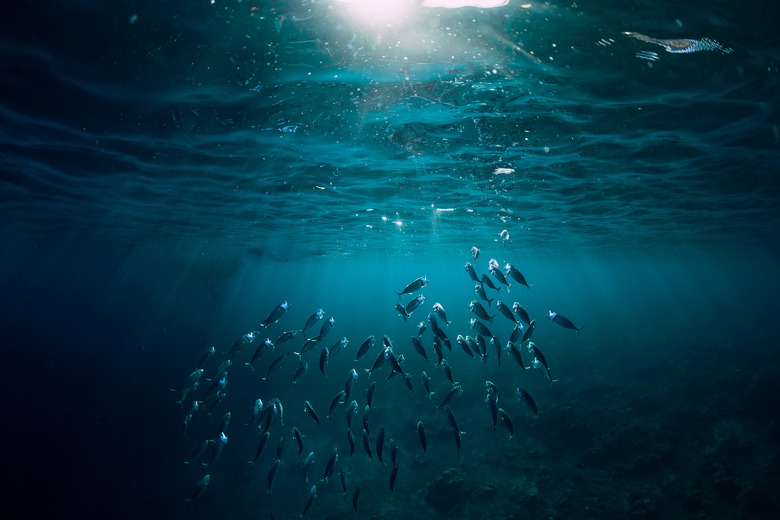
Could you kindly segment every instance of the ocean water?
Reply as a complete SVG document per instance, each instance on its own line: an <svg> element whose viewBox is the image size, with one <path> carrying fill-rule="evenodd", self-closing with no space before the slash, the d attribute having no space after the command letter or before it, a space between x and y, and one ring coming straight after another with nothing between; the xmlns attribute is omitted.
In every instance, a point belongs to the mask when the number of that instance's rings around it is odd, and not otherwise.
<svg viewBox="0 0 780 520"><path fill-rule="evenodd" d="M292 1L173 1L112 3L75 0L16 4L0 18L0 277L4 412L5 508L13 519L68 514L91 518L297 518L303 513L313 484L317 492L305 518L777 518L778 446L780 242L779 9L771 2L510 2L492 7L436 7L422 2ZM515 323L496 309L497 301L522 304L536 324L531 338L551 369L534 368L528 341L516 341L524 367L505 349ZM461 434L460 451L442 401L453 385L435 358L433 325L427 321L435 302L446 310L444 357L463 393L448 402ZM458 335L475 337L469 302L481 301L494 321L482 320L502 347L471 358L457 343ZM313 338L330 316L334 328L307 353L302 333L247 366L261 342L298 329L321 307L325 315L305 335ZM256 399L283 406L271 424L266 449L250 464L265 429L248 422ZM327 410L354 368L353 455L347 439L347 402ZM529 284L502 285L489 270L490 259L519 268ZM176 393L210 347L198 385L179 406ZM512 438L505 420L492 421L485 381L499 388L498 406L512 419ZM222 429L228 438L223 450L188 460L199 443L218 440ZM466 261L499 288L484 286L490 305L476 294ZM385 336L407 379L386 363L368 374L382 354ZM362 447L367 389L377 383L367 423L373 460ZM350 343L320 370L320 353L344 336ZM420 294L426 299L407 321L394 308ZM217 366L230 357L226 384L216 402ZM550 310L570 318L580 332L547 320ZM266 328L259 325L284 300L290 308ZM255 330L254 342L230 356L235 341ZM421 321L426 360L411 346ZM396 293L422 275L428 284L400 297ZM519 387L534 398L539 415L514 394ZM357 348L372 334L377 343L358 361ZM381 463L375 450L380 426L386 431ZM339 454L331 478L323 479L334 447ZM308 484L302 461L314 451ZM416 428L421 420L427 433L424 451ZM305 400L318 412L319 425L304 410ZM431 378L430 399L422 385L423 371ZM303 433L300 456L291 428ZM269 472L278 458L273 487L269 495ZM193 400L204 402L187 422Z"/></svg>

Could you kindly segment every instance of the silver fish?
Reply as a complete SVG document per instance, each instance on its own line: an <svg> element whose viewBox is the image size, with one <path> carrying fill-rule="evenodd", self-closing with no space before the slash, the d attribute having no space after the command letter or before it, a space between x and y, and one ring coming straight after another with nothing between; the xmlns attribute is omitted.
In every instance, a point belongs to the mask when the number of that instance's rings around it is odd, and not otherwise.
<svg viewBox="0 0 780 520"><path fill-rule="evenodd" d="M565 328L577 331L578 336L581 329L581 327L576 327L568 318L550 310L548 313L548 318L554 322Z"/></svg>
<svg viewBox="0 0 780 520"><path fill-rule="evenodd" d="M427 276L422 276L410 283L400 292L396 292L399 297L404 294L410 294L427 285L428 281Z"/></svg>

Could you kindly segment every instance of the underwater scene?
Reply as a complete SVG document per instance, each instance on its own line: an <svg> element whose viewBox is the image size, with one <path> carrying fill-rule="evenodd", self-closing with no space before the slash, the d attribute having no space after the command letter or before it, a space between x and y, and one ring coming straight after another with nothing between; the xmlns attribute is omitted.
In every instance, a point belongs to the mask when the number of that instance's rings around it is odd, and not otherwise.
<svg viewBox="0 0 780 520"><path fill-rule="evenodd" d="M155 1L33 0L10 7L0 19L0 276L5 452L4 517L311 519L775 519L780 513L780 320L780 8L772 2L541 2L517 0L169 0Z"/></svg>

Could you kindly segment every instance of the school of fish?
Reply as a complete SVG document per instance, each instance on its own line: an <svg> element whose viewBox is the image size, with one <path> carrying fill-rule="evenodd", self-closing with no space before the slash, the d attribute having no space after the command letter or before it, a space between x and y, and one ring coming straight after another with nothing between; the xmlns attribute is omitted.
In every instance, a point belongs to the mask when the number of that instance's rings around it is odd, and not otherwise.
<svg viewBox="0 0 780 520"><path fill-rule="evenodd" d="M344 499L351 495L351 507L358 513L361 489L360 484L350 487L347 463L360 443L366 456L384 466L389 452L388 489L393 492L402 464L398 445L388 436L386 425L372 425L371 419L378 378L374 373L382 373L387 381L398 377L413 396L423 393L437 410L444 409L444 414L435 416L451 428L456 456L460 456L462 435L456 419L456 402L465 389L455 378L448 357L460 355L485 363L494 355L500 368L503 353L512 358L520 371L536 369L549 385L555 383L547 358L532 340L537 324L519 302L508 303L498 300L499 289L516 284L531 287L518 269L508 262L502 270L496 259L489 259L488 274L478 275L474 263L466 262L465 271L473 282L476 296L467 305L473 316L466 334L452 332L443 306L438 301L432 305L430 312L420 311L427 299L419 292L429 284L428 277L420 276L395 293L398 299L411 296L410 302L394 304L398 315L406 322L415 314L425 314L410 339L373 335L361 339L354 355L354 368L337 376L328 372L329 359L347 350L350 341L346 337L325 341L336 322L334 316L326 319L323 309L313 311L301 328L275 333L273 342L270 336L273 327L284 320L290 305L287 301L280 302L257 326L237 339L208 379L203 377L206 365L215 364L216 348L211 346L202 356L177 391L177 403L182 411L185 437L189 442L190 424L198 413L221 418L215 432L198 441L185 463L198 468L200 478L195 479L192 493L186 500L192 505L205 494L212 479L211 470L228 448L230 428L249 428L256 432L256 451L244 454L248 462L255 466L263 459L272 459L267 464L266 492L271 498L281 465L288 427L299 459L305 452L303 425L285 426L284 421L284 403L274 395L274 385L266 384L267 395L259 396L236 413L249 416L245 424L231 425L232 411L216 411L228 392L228 373L232 370L254 370L262 359L271 359L263 374L257 373L259 380L269 382L289 357L297 361L288 381L277 375L273 383L295 385L309 373L309 362L316 363L329 388L336 384L339 389L331 396L301 396L301 402L287 404L301 408L313 423L305 425L312 436L323 420L334 421L342 408L346 423L346 436L333 440L331 453L309 452L303 459L300 479L309 491L300 505L300 517L305 516L314 506L318 493L329 492L328 482L337 472ZM487 379L484 385L484 403L488 412L486 426L495 431L500 423L507 431L509 441L515 435L514 425L497 385ZM431 391L432 377L425 371L414 375L404 368L409 343L415 353L443 374L449 389L443 396ZM520 386L511 390L513 395L534 418L540 413L536 400ZM509 339L503 344L492 330L499 314L513 326ZM554 323L579 334L581 329L565 316L550 310L547 317ZM423 455L429 450L425 422L421 419L414 422ZM314 475L311 468L316 460L325 463L322 472ZM371 364L363 360L378 344L379 351ZM474 246L471 251L473 262L477 262L480 251ZM272 449L272 431L275 441L275 454L269 453ZM243 353L255 346L251 357ZM365 388L357 388L365 380Z"/></svg>

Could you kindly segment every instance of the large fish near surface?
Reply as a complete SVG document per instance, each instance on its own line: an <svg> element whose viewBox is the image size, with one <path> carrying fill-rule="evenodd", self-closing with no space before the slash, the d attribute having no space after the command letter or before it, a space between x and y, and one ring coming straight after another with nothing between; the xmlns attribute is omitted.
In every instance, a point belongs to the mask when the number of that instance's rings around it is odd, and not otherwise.
<svg viewBox="0 0 780 520"><path fill-rule="evenodd" d="M259 326L260 330L269 326L276 323L287 310L288 310L289 306L288 302L286 300L281 303L270 313L266 319L261 322Z"/></svg>
<svg viewBox="0 0 780 520"><path fill-rule="evenodd" d="M548 313L548 318L554 322L565 328L577 331L578 336L581 329L581 327L576 327L568 318L550 310Z"/></svg>
<svg viewBox="0 0 780 520"><path fill-rule="evenodd" d="M519 283L529 288L530 288L529 284L526 281L523 275L511 264L507 263L505 267L506 274L515 280Z"/></svg>
<svg viewBox="0 0 780 520"><path fill-rule="evenodd" d="M410 294L427 285L428 281L427 276L422 276L410 283L400 292L395 292L399 297L404 294Z"/></svg>

